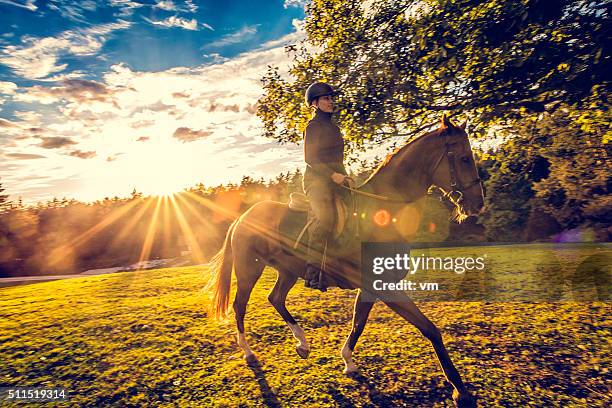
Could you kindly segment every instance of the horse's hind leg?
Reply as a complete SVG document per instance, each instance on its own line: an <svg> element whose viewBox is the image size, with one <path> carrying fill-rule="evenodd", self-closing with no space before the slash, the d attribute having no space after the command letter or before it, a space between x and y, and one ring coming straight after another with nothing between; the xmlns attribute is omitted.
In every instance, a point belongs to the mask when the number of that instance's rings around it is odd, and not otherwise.
<svg viewBox="0 0 612 408"><path fill-rule="evenodd" d="M356 344L365 327L369 314L373 306L374 302L365 301L361 290L359 290L355 301L353 317L352 329L341 351L341 355L345 363L344 374L350 374L357 373L358 370L352 359L352 354Z"/></svg>
<svg viewBox="0 0 612 408"><path fill-rule="evenodd" d="M235 259L235 270L237 282L237 290L233 306L237 327L237 343L244 353L244 357L248 364L253 364L257 363L257 358L250 348L245 335L244 320L246 309L253 287L263 272L264 266L262 262L256 260L255 256L250 256L245 254L237 257L241 259Z"/></svg>
<svg viewBox="0 0 612 408"><path fill-rule="evenodd" d="M390 308L414 325L432 344L441 367L447 379L454 387L453 396L453 400L458 407L476 407L476 399L469 392L466 388L458 372L452 362L443 342L439 329L419 310L415 303L406 296L402 296L403 300L396 302L384 301Z"/></svg>
<svg viewBox="0 0 612 408"><path fill-rule="evenodd" d="M287 309L285 303L287 295L290 290L295 284L297 280L297 276L290 273L284 270L279 270L278 278L275 285L270 293L268 298L270 302L288 325L292 332L298 343L296 349L299 356L307 359L310 349L303 330L298 324Z"/></svg>

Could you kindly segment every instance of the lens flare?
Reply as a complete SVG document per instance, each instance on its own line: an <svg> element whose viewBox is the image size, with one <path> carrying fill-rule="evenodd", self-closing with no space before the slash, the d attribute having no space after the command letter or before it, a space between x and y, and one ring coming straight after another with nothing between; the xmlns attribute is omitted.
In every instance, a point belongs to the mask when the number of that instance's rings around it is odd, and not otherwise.
<svg viewBox="0 0 612 408"><path fill-rule="evenodd" d="M383 227L389 224L391 220L391 216L389 212L386 210L382 209L377 211L374 215L373 219L376 224L381 227Z"/></svg>

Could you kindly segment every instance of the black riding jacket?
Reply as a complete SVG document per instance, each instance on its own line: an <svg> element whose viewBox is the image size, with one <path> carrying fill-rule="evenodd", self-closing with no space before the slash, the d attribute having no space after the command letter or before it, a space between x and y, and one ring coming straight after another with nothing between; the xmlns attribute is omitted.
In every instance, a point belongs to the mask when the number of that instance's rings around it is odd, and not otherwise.
<svg viewBox="0 0 612 408"><path fill-rule="evenodd" d="M304 155L307 166L304 175L304 184L306 185L315 178L318 179L323 178L332 183L331 176L334 172L346 175L347 173L343 163L344 155L344 141L339 128L332 120L332 114L317 109L315 116L309 122L304 134Z"/></svg>

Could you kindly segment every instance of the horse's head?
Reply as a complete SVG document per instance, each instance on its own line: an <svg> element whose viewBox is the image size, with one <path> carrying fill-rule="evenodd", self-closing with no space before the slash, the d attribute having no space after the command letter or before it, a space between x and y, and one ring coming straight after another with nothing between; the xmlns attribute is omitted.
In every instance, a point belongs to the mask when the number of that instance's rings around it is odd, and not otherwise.
<svg viewBox="0 0 612 408"><path fill-rule="evenodd" d="M454 125L445 115L441 122L441 127L436 133L432 147L434 149L430 158L432 160L429 172L431 184L441 191L444 197L450 201L454 206L452 217L459 223L469 216L478 214L484 205L484 198L483 191L471 148L465 128L465 124L458 126Z"/></svg>
<svg viewBox="0 0 612 408"><path fill-rule="evenodd" d="M429 191L439 191L442 197L454 206L451 218L460 223L469 216L477 214L482 209L484 201L483 191L469 141L464 126L456 126L446 116L442 119L440 128L430 132L407 143L388 156L359 188L400 201L416 201Z"/></svg>

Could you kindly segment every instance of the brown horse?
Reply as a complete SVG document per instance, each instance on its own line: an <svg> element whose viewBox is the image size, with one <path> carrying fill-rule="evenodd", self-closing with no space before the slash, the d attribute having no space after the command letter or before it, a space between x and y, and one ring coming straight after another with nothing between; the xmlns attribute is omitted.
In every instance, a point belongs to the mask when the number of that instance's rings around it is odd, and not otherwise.
<svg viewBox="0 0 612 408"><path fill-rule="evenodd" d="M294 251L287 251L295 238L284 237L280 227L281 220L291 212L287 204L273 201L263 201L252 206L229 227L223 247L210 263L212 274L209 285L214 288L213 309L216 317L225 317L228 311L232 268L236 274L237 290L233 305L237 327L237 341L248 363L257 363L257 358L250 348L245 337L244 320L247 304L252 290L267 264L278 270L278 279L268 298L271 303L288 325L297 341L296 352L305 359L310 351L304 332L285 306L286 296L298 279L304 277L305 260ZM444 116L440 128L406 144L388 157L357 191L369 193L367 200L375 202L378 208L386 203L391 211L397 208L397 203L405 203L399 207L406 208L406 203L414 203L425 196L432 185L438 186L455 206L454 217L460 221L469 215L479 212L483 205L483 191L464 126L455 126ZM444 374L454 388L453 399L457 406L475 406L475 399L466 388L445 347L439 330L406 295L403 300L398 302L384 301L386 305L416 327L432 344ZM348 254L329 261L326 265L330 286L353 289L360 288L359 246ZM358 372L351 355L364 328L373 304L359 290L355 302L352 329L341 351L346 374ZM400 235L381 237L376 228L361 232L360 241L409 240L416 228L408 228L409 232ZM418 219L419 205L413 205L410 219Z"/></svg>

